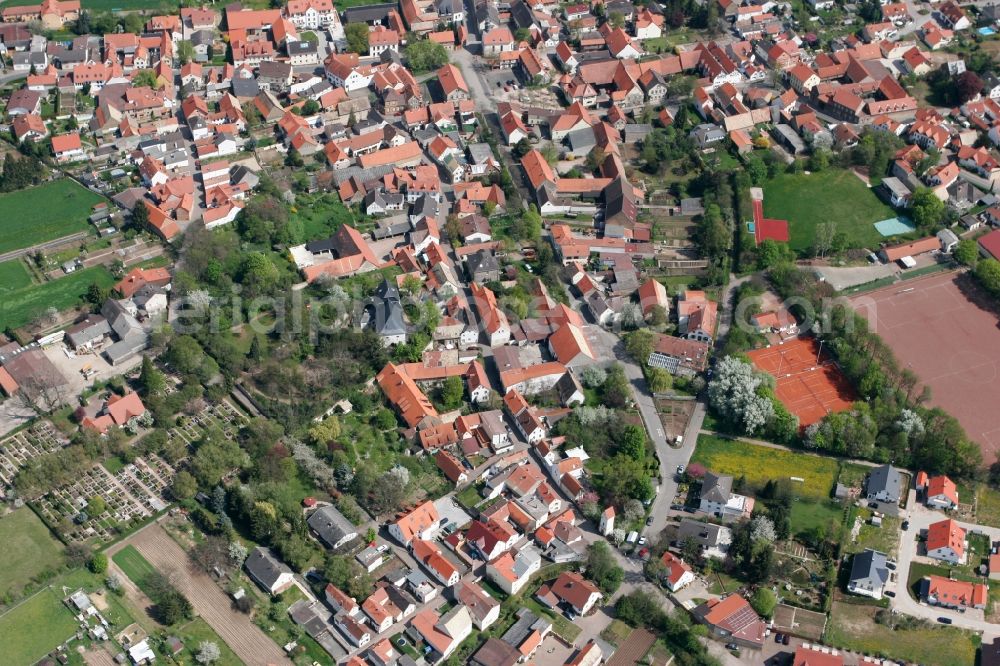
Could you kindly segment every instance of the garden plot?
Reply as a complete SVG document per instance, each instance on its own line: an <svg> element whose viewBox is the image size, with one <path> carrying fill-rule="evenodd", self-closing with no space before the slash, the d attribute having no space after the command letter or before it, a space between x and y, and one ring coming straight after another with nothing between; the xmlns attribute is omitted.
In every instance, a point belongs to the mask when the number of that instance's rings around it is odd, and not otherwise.
<svg viewBox="0 0 1000 666"><path fill-rule="evenodd" d="M32 459L63 447L67 442L49 421L38 421L28 429L10 436L0 442L0 481L4 487L10 487L17 472Z"/></svg>
<svg viewBox="0 0 1000 666"><path fill-rule="evenodd" d="M137 522L156 514L167 507L166 492L174 473L173 468L153 453L126 466L113 475L100 465L95 465L81 479L71 486L50 492L38 502L40 511L52 525L56 525L66 539L72 541L84 541L88 540L109 541L115 536L117 530L127 529ZM86 512L93 499L100 497L106 508L101 514L92 516Z"/></svg>

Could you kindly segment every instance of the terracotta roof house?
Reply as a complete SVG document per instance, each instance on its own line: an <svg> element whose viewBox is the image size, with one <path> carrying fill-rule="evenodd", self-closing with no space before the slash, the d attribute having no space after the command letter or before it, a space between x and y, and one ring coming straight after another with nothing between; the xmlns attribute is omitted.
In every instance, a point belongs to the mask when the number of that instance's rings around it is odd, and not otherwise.
<svg viewBox="0 0 1000 666"><path fill-rule="evenodd" d="M437 80L446 101L455 102L469 98L469 88L460 70L455 65L447 64L437 71Z"/></svg>
<svg viewBox="0 0 1000 666"><path fill-rule="evenodd" d="M447 451L439 450L434 456L436 465L453 483L458 484L465 483L468 479L468 475L466 469L456 457ZM452 425L452 430L455 434L454 444L458 442L457 432Z"/></svg>
<svg viewBox="0 0 1000 666"><path fill-rule="evenodd" d="M133 391L123 396L113 395L106 402L101 414L93 418L88 417L83 419L81 426L85 429L91 430L103 435L113 426L123 427L146 414L146 409L138 394Z"/></svg>
<svg viewBox="0 0 1000 666"><path fill-rule="evenodd" d="M956 564L964 563L966 555L966 532L951 518L931 524L927 529L926 552L928 557Z"/></svg>
<svg viewBox="0 0 1000 666"><path fill-rule="evenodd" d="M743 597L736 593L722 599L712 599L695 608L692 612L697 620L709 626L714 636L751 648L760 649L764 643L766 625Z"/></svg>
<svg viewBox="0 0 1000 666"><path fill-rule="evenodd" d="M557 329L549 338L548 343L549 349L553 356L562 364L567 367L574 367L595 363L595 355L581 328L572 324L565 324Z"/></svg>
<svg viewBox="0 0 1000 666"><path fill-rule="evenodd" d="M414 539L423 539L432 538L439 527L440 516L432 501L427 501L389 524L389 534L407 548Z"/></svg>
<svg viewBox="0 0 1000 666"><path fill-rule="evenodd" d="M988 588L986 584L951 580L940 576L932 575L922 579L920 585L920 597L932 605L958 609L973 608L985 608L988 595Z"/></svg>
<svg viewBox="0 0 1000 666"><path fill-rule="evenodd" d="M959 498L956 484L948 477L944 475L932 477L927 481L925 492L925 503L929 506L945 509L952 509L957 507L959 503Z"/></svg>
<svg viewBox="0 0 1000 666"><path fill-rule="evenodd" d="M644 316L648 316L653 309L658 306L663 307L665 312L669 312L670 301L664 285L660 282L654 279L649 279L641 284L638 290L639 302L641 308Z"/></svg>
<svg viewBox="0 0 1000 666"><path fill-rule="evenodd" d="M438 416L438 412L429 399L417 386L414 381L400 366L390 363L376 375L376 381L386 396L409 427L417 427L431 419Z"/></svg>
<svg viewBox="0 0 1000 666"><path fill-rule="evenodd" d="M581 616L590 611L602 596L599 588L576 572L563 572L553 583L544 585L535 593L538 599L551 607L562 605L569 607L575 613Z"/></svg>
<svg viewBox="0 0 1000 666"><path fill-rule="evenodd" d="M661 562L666 568L665 578L667 585L672 592L675 592L694 581L695 578L691 568L680 558L667 550L661 558Z"/></svg>
<svg viewBox="0 0 1000 666"><path fill-rule="evenodd" d="M126 274L124 278L114 285L113 289L123 298L130 298L138 291L147 285L161 286L165 286L171 282L171 276L168 268L152 268L148 269L136 268Z"/></svg>
<svg viewBox="0 0 1000 666"><path fill-rule="evenodd" d="M473 626L471 615L465 606L460 604L448 611L444 615L440 615L433 608L427 607L412 618L410 625L413 630L418 633L432 650L432 664L442 661L452 654L457 647L471 634Z"/></svg>
<svg viewBox="0 0 1000 666"><path fill-rule="evenodd" d="M418 539L413 539L409 546L414 558L418 561L443 585L449 587L454 585L459 581L460 575L457 567L444 556L440 547L435 542Z"/></svg>

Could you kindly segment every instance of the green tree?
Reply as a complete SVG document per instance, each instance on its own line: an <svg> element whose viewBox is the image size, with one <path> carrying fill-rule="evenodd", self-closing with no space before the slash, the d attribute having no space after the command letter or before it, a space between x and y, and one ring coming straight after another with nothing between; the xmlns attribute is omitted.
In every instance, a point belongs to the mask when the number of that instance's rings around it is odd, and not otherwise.
<svg viewBox="0 0 1000 666"><path fill-rule="evenodd" d="M335 416L330 416L322 421L313 425L309 430L309 439L316 445L324 447L335 441L340 437L342 429L339 419Z"/></svg>
<svg viewBox="0 0 1000 666"><path fill-rule="evenodd" d="M369 33L368 24L361 22L356 23L350 23L345 26L345 30L347 43L347 51L361 55L367 55L369 50Z"/></svg>
<svg viewBox="0 0 1000 666"><path fill-rule="evenodd" d="M911 197L910 211L912 219L922 231L931 231L940 223L945 211L945 205L930 188L917 188Z"/></svg>
<svg viewBox="0 0 1000 666"><path fill-rule="evenodd" d="M960 241L954 250L953 255L956 261L966 266L975 267L979 259L979 252L977 243L974 239L968 238Z"/></svg>
<svg viewBox="0 0 1000 666"><path fill-rule="evenodd" d="M440 44L427 39L410 39L404 50L404 57L410 68L414 73L422 73L438 69L449 62L448 51Z"/></svg>
<svg viewBox="0 0 1000 666"><path fill-rule="evenodd" d="M156 397L162 395L166 388L166 380L164 374L155 367L149 356L144 355L139 378L139 383L144 397Z"/></svg>
<svg viewBox="0 0 1000 666"><path fill-rule="evenodd" d="M90 516L95 518L101 516L106 510L106 502L101 496L97 495L91 497L87 506L87 511Z"/></svg>
<svg viewBox="0 0 1000 666"><path fill-rule="evenodd" d="M187 470L181 470L175 476L171 488L171 492L174 497L179 500L183 500L193 498L197 491L197 481Z"/></svg>
<svg viewBox="0 0 1000 666"><path fill-rule="evenodd" d="M270 258L262 252L249 252L244 257L241 268L241 282L254 294L264 294L272 292L277 286L279 278L278 269Z"/></svg>
<svg viewBox="0 0 1000 666"><path fill-rule="evenodd" d="M441 391L441 399L445 407L449 409L455 409L461 405L464 392L462 380L459 376L450 376L443 383Z"/></svg>
<svg viewBox="0 0 1000 666"><path fill-rule="evenodd" d="M204 350L198 341L190 335L183 335L175 338L169 343L166 357L169 364L182 374L189 374L197 372L205 360Z"/></svg>
<svg viewBox="0 0 1000 666"><path fill-rule="evenodd" d="M650 391L654 393L665 393L671 389L673 382L672 375L666 370L662 368L652 367L646 367L645 370L646 381Z"/></svg>
<svg viewBox="0 0 1000 666"><path fill-rule="evenodd" d="M1000 295L1000 262L994 259L990 258L988 259L980 260L975 267L975 274L977 278L984 287L995 295Z"/></svg>
<svg viewBox="0 0 1000 666"><path fill-rule="evenodd" d="M133 75L132 84L135 87L149 87L155 89L158 87L157 77L154 71L150 69L144 69Z"/></svg>
<svg viewBox="0 0 1000 666"><path fill-rule="evenodd" d="M750 600L751 605L756 612L761 616L765 618L771 618L777 603L776 596L770 588L762 587L757 589Z"/></svg>
<svg viewBox="0 0 1000 666"><path fill-rule="evenodd" d="M102 553L95 553L90 559L88 563L88 569L95 574L104 574L108 568L108 558L106 554Z"/></svg>
<svg viewBox="0 0 1000 666"><path fill-rule="evenodd" d="M188 40L181 40L178 45L177 56L180 63L182 65L189 63L195 58L195 51L192 43Z"/></svg>
<svg viewBox="0 0 1000 666"><path fill-rule="evenodd" d="M630 424L625 429L623 433L619 451L624 454L636 460L644 460L646 453L645 449L646 441L646 435L644 430L641 426Z"/></svg>
<svg viewBox="0 0 1000 666"><path fill-rule="evenodd" d="M586 566L587 570L587 577L594 581L605 594L613 594L620 586L624 578L624 571L617 563L609 545L604 541L596 541L588 549Z"/></svg>
<svg viewBox="0 0 1000 666"><path fill-rule="evenodd" d="M646 363L655 346L656 334L646 329L638 329L638 330L630 332L625 335L625 348L630 357L642 366Z"/></svg>
<svg viewBox="0 0 1000 666"><path fill-rule="evenodd" d="M301 108L302 110L302 115L306 116L310 116L320 112L321 108L320 104L314 99L310 99L305 102Z"/></svg>

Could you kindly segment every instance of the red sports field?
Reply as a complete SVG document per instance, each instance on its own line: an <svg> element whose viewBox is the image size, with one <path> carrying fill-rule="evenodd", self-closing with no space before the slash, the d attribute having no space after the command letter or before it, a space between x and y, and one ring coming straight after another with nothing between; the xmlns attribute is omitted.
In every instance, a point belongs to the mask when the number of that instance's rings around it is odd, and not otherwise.
<svg viewBox="0 0 1000 666"><path fill-rule="evenodd" d="M843 411L849 408L857 397L852 387L825 351L820 354L820 344L815 338L793 338L783 344L749 352L748 356L757 368L776 377L776 395L790 412L798 417L802 428L822 419L827 413Z"/></svg>
<svg viewBox="0 0 1000 666"><path fill-rule="evenodd" d="M991 464L1000 450L1000 399L1000 329L997 318L986 298L982 306L974 301L977 288L971 285L965 289L958 285L970 284L972 280L957 273L946 273L901 283L850 299L854 309L867 318L874 331L889 344L904 367L910 367L923 383L931 387L931 404L940 407L957 418L970 438L980 444L985 465Z"/></svg>

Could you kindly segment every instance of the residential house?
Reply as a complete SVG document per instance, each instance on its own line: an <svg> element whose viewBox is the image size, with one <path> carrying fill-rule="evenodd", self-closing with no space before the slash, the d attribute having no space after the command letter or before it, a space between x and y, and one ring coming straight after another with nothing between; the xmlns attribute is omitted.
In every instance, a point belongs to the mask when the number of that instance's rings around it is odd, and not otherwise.
<svg viewBox="0 0 1000 666"><path fill-rule="evenodd" d="M390 523L388 529L391 536L408 548L415 538L422 540L433 538L440 525L440 516L432 501L427 501Z"/></svg>
<svg viewBox="0 0 1000 666"><path fill-rule="evenodd" d="M676 592L682 588L695 580L695 576L691 568L680 558L669 551L665 551L661 558L661 562L666 569L662 577L670 592Z"/></svg>
<svg viewBox="0 0 1000 666"><path fill-rule="evenodd" d="M964 564L966 557L966 532L952 518L933 523L928 526L925 543L927 557L955 564Z"/></svg>
<svg viewBox="0 0 1000 666"><path fill-rule="evenodd" d="M286 565L269 549L257 546L248 556L244 563L244 567L251 579L272 596L280 595L295 584L294 575L290 568Z"/></svg>
<svg viewBox="0 0 1000 666"><path fill-rule="evenodd" d="M529 581L531 576L541 568L541 555L535 546L527 544L515 551L507 551L486 565L486 577L509 595L517 595Z"/></svg>
<svg viewBox="0 0 1000 666"><path fill-rule="evenodd" d="M986 584L951 580L942 576L930 575L922 579L920 583L920 598L932 605L955 609L964 610L969 608L982 609L986 606L989 588Z"/></svg>
<svg viewBox="0 0 1000 666"><path fill-rule="evenodd" d="M902 476L899 470L887 464L874 468L870 473L867 479L865 488L866 492L866 498L871 501L877 501L898 504L901 498L902 484Z"/></svg>
<svg viewBox="0 0 1000 666"><path fill-rule="evenodd" d="M740 518L748 518L753 511L754 499L731 492L733 477L726 475L717 475L711 472L706 472L701 486L699 511L719 517Z"/></svg>
<svg viewBox="0 0 1000 666"><path fill-rule="evenodd" d="M696 607L692 613L698 621L708 626L712 635L722 640L758 650L763 647L767 626L744 598L736 593L720 599L712 599Z"/></svg>
<svg viewBox="0 0 1000 666"><path fill-rule="evenodd" d="M732 541L732 533L730 529L724 526L702 522L687 518L683 518L677 530L676 539L677 544L683 544L690 539L700 547L703 556L718 559L724 559Z"/></svg>
<svg viewBox="0 0 1000 666"><path fill-rule="evenodd" d="M471 634L473 627L472 618L466 605L458 604L441 616L434 608L427 607L418 613L411 619L410 628L419 635L432 651L430 658L432 663L436 663L445 659L452 654L459 645Z"/></svg>
<svg viewBox="0 0 1000 666"><path fill-rule="evenodd" d="M447 587L455 585L460 577L458 568L444 556L442 551L436 542L419 539L413 539L409 545L414 558L424 566L427 570L438 582Z"/></svg>
<svg viewBox="0 0 1000 666"><path fill-rule="evenodd" d="M536 594L536 598L551 608L567 608L577 615L582 616L587 614L602 597L600 589L577 572L563 572L554 582L542 586Z"/></svg>
<svg viewBox="0 0 1000 666"><path fill-rule="evenodd" d="M308 519L308 524L313 533L328 547L335 550L358 537L358 533L354 525L333 505L328 505L316 510Z"/></svg>
<svg viewBox="0 0 1000 666"><path fill-rule="evenodd" d="M849 592L878 600L882 599L885 586L889 579L889 570L887 564L887 558L885 554L871 549L867 549L853 556L851 570L847 587Z"/></svg>
<svg viewBox="0 0 1000 666"><path fill-rule="evenodd" d="M453 594L455 602L464 605L469 611L474 625L478 630L483 631L489 628L499 619L500 611L500 603L486 592L478 583L471 581L462 581L453 587Z"/></svg>

